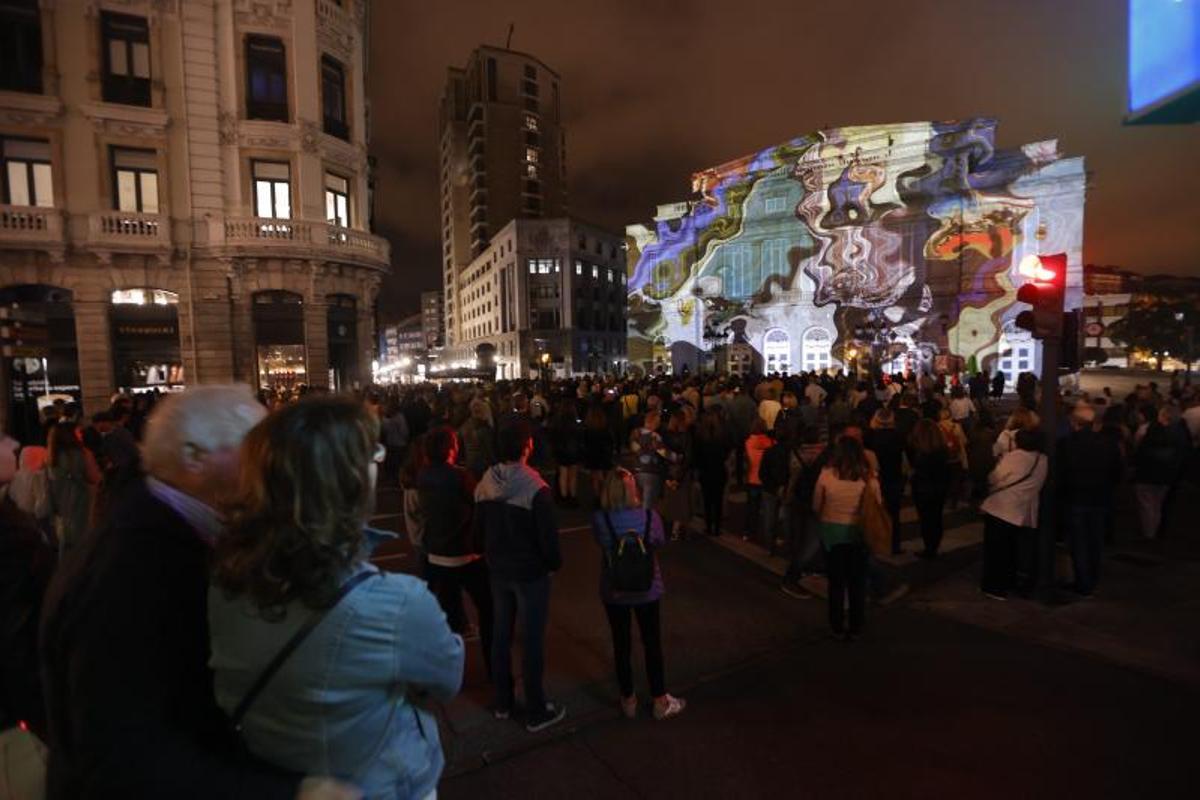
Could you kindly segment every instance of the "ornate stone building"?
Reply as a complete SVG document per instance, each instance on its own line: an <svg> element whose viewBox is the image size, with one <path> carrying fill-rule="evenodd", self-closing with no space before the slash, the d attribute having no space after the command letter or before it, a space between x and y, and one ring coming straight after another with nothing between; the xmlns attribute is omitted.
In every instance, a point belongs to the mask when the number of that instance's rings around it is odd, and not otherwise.
<svg viewBox="0 0 1200 800"><path fill-rule="evenodd" d="M0 84L0 303L26 318L23 329L10 333L3 372L3 412L27 415L34 396L60 392L80 398L89 412L101 409L114 392L239 379L260 388L297 383L338 389L369 380L374 338L373 307L380 280L389 267L389 244L370 233L365 83L366 0L6 0L0 4L0 51L5 51Z"/></svg>

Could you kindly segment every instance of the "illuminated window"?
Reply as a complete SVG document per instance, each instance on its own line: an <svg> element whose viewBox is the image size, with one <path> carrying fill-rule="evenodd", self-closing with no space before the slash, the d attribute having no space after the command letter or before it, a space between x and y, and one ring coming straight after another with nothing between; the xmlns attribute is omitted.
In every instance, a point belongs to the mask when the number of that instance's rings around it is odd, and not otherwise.
<svg viewBox="0 0 1200 800"><path fill-rule="evenodd" d="M583 275L583 262L579 260L575 260L575 274L579 276Z"/></svg>
<svg viewBox="0 0 1200 800"><path fill-rule="evenodd" d="M538 120L536 116L529 114L524 114L524 128L528 131L538 131Z"/></svg>
<svg viewBox="0 0 1200 800"><path fill-rule="evenodd" d="M525 150L525 159L527 163L534 164L538 163L539 159L539 154L537 148L527 147Z"/></svg>
<svg viewBox="0 0 1200 800"><path fill-rule="evenodd" d="M113 173L114 206L120 211L153 214L159 213L159 194L155 151L118 148L112 148L111 153Z"/></svg>
<svg viewBox="0 0 1200 800"><path fill-rule="evenodd" d="M350 226L348 184L347 179L332 173L325 173L325 192L326 214L327 221L345 228Z"/></svg>
<svg viewBox="0 0 1200 800"><path fill-rule="evenodd" d="M52 173L49 142L41 140L10 139L0 139L0 158L3 168L0 178L0 198L6 205L23 206L53 207Z"/></svg>
<svg viewBox="0 0 1200 800"><path fill-rule="evenodd" d="M252 166L255 202L255 212L257 217L290 219L290 168L287 162L253 161Z"/></svg>
<svg viewBox="0 0 1200 800"><path fill-rule="evenodd" d="M772 197L767 197L765 201L765 214L779 214L783 213L785 204L785 197L781 196L776 196Z"/></svg>
<svg viewBox="0 0 1200 800"><path fill-rule="evenodd" d="M599 267L596 265L592 265L592 279L599 279Z"/></svg>
<svg viewBox="0 0 1200 800"><path fill-rule="evenodd" d="M532 163L526 163L526 177L534 180L538 179L539 175L538 166Z"/></svg>

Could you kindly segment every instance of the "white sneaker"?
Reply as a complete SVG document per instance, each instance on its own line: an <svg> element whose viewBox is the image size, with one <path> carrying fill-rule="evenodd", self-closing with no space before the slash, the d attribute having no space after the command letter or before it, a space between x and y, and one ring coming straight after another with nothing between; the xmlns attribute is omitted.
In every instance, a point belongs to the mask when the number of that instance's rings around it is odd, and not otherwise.
<svg viewBox="0 0 1200 800"><path fill-rule="evenodd" d="M678 715L686 708L686 701L680 698L677 698L669 694L665 694L660 698L656 698L654 702L654 719L660 721L665 720Z"/></svg>

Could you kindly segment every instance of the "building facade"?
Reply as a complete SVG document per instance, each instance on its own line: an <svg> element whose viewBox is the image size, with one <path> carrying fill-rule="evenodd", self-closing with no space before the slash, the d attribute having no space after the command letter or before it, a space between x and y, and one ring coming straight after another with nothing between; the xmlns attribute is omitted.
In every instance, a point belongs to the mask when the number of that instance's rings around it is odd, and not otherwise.
<svg viewBox="0 0 1200 800"><path fill-rule="evenodd" d="M444 300L442 291L431 291L421 293L421 316L426 348L436 348L444 346L445 342L444 307Z"/></svg>
<svg viewBox="0 0 1200 800"><path fill-rule="evenodd" d="M298 383L338 389L369 380L375 295L390 258L388 243L370 233L364 56L367 6L363 0L6 0L0 7L0 48L24 41L19 68L0 76L0 140L5 175L0 198L0 299L45 319L44 344L35 352L18 351L5 392L24 410L29 402L16 395L54 389L78 396L90 412L104 406L113 392L237 379L263 388Z"/></svg>
<svg viewBox="0 0 1200 800"><path fill-rule="evenodd" d="M567 218L544 220L516 219L498 231L487 248L468 265L461 282L462 338L458 344L447 348L443 363L473 365L481 346L493 351L497 377L508 380L551 369L560 374L622 372L625 360L625 263L622 237Z"/></svg>
<svg viewBox="0 0 1200 800"><path fill-rule="evenodd" d="M463 293L466 270L487 249L495 234L512 220L562 217L567 214L565 135L562 125L558 74L532 55L482 45L472 53L465 67L449 69L439 108L440 184L445 335L447 345L461 345L464 336Z"/></svg>
<svg viewBox="0 0 1200 800"><path fill-rule="evenodd" d="M961 122L917 123L822 130L693 175L694 201L661 207L653 224L628 226L630 366L656 371L704 369L713 353L733 371L794 372L858 366L868 360L890 371L1001 368L1009 375L1040 369L1040 345L1014 326L1019 260L1028 253L1068 254L1066 306L1078 309L1082 293L1081 256L1085 177L1082 158L1062 158L1053 139L1010 150L996 149L994 119L973 119Z"/></svg>

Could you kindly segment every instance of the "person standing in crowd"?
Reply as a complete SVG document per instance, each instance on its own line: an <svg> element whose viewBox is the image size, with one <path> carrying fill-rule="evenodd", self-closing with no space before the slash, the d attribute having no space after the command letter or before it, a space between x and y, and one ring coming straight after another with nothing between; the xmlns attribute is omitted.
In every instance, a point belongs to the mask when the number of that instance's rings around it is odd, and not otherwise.
<svg viewBox="0 0 1200 800"><path fill-rule="evenodd" d="M1019 405L1011 414L1003 430L999 433L993 446L993 454L997 460L1007 452L1016 449L1015 436L1021 430L1037 430L1040 425L1040 419L1036 412Z"/></svg>
<svg viewBox="0 0 1200 800"><path fill-rule="evenodd" d="M1000 399L1003 395L1006 383L1006 377L1004 371L997 370L991 381L991 396L995 399Z"/></svg>
<svg viewBox="0 0 1200 800"><path fill-rule="evenodd" d="M882 502L879 484L871 473L862 444L852 437L842 436L834 443L829 464L822 470L814 488L813 509L819 520L819 534L826 549L829 584L829 620L832 633L837 638L851 641L861 634L865 613L867 555L861 528L862 506L865 492L871 492ZM845 604L849 605L849 626L845 625Z"/></svg>
<svg viewBox="0 0 1200 800"><path fill-rule="evenodd" d="M380 471L387 482L393 482L397 479L400 466L403 461L404 453L409 441L409 431L406 419L397 400L393 398L388 401L381 423L381 439L387 450L387 457Z"/></svg>
<svg viewBox="0 0 1200 800"><path fill-rule="evenodd" d="M423 576L427 573L428 565L424 539L426 523L426 515L422 506L418 484L418 476L428 464L423 434L412 442L400 471L399 479L402 501L402 510L406 535L415 553L418 569L417 574Z"/></svg>
<svg viewBox="0 0 1200 800"><path fill-rule="evenodd" d="M1164 503L1171 486L1178 477L1183 458L1175 438L1168 429L1169 413L1164 409L1157 409L1152 405L1146 404L1139 411L1141 423L1135 436L1134 463L1134 486L1143 538L1156 539L1161 533Z"/></svg>
<svg viewBox="0 0 1200 800"><path fill-rule="evenodd" d="M768 431L774 430L777 417L782 407L777 393L772 385L764 385L762 393L762 398L758 405L758 415L766 425Z"/></svg>
<svg viewBox="0 0 1200 800"><path fill-rule="evenodd" d="M614 436L610 420L601 402L593 401L586 412L584 423L582 448L583 452L583 466L588 471L593 498L598 498L606 475L614 466Z"/></svg>
<svg viewBox="0 0 1200 800"><path fill-rule="evenodd" d="M212 550L224 529L219 509L236 485L240 441L265 412L245 386L200 386L160 402L147 423L143 455L148 477L130 485L103 528L89 534L55 575L47 593L41 631L50 756L46 794L51 800L93 797L252 798L353 797L344 786L323 781L303 784L300 776L239 756L214 697L205 602Z"/></svg>
<svg viewBox="0 0 1200 800"><path fill-rule="evenodd" d="M964 434L968 434L978 411L975 401L969 397L962 386L958 385L951 390L951 399L948 405L949 418L959 425Z"/></svg>
<svg viewBox="0 0 1200 800"><path fill-rule="evenodd" d="M1123 466L1120 450L1112 438L1094 430L1095 412L1091 404L1081 403L1074 407L1070 420L1072 432L1058 444L1057 483L1064 501L1075 580L1073 589L1083 596L1091 596L1099 581L1103 542L1113 510L1114 491L1121 481Z"/></svg>
<svg viewBox="0 0 1200 800"><path fill-rule="evenodd" d="M720 411L716 408L708 407L701 415L697 426L695 450L697 469L704 508L704 515L707 536L716 536L720 534L723 517L724 498L728 476L728 461L732 444Z"/></svg>
<svg viewBox="0 0 1200 800"><path fill-rule="evenodd" d="M784 544L778 533L781 521L781 511L786 499L785 494L789 484L793 441L790 437L790 428L785 426L781 436L777 436L761 456L758 468L758 475L762 493L761 505L762 509L761 526L762 543L770 555L775 555L780 545Z"/></svg>
<svg viewBox="0 0 1200 800"><path fill-rule="evenodd" d="M763 489L760 471L763 456L774 443L767 433L766 423L760 418L756 418L751 425L750 434L745 441L744 447L747 465L746 480L746 507L742 539L747 540L762 534L763 525L762 508Z"/></svg>
<svg viewBox="0 0 1200 800"><path fill-rule="evenodd" d="M46 466L48 458L47 448L40 445L28 445L20 449L18 457L18 467L9 484L7 495L19 510L31 516L42 529L49 531L51 524L52 507Z"/></svg>
<svg viewBox="0 0 1200 800"><path fill-rule="evenodd" d="M944 528L943 514L950 481L949 457L945 438L937 423L926 418L920 420L915 427L908 443L907 456L912 469L911 484L913 502L917 512L924 548L917 557L931 559L937 557Z"/></svg>
<svg viewBox="0 0 1200 800"><path fill-rule="evenodd" d="M477 481L489 467L496 463L495 446L495 430L492 424L491 408L485 399L477 398L470 402L470 416L459 429L459 436L462 446L461 456L464 466Z"/></svg>
<svg viewBox="0 0 1200 800"><path fill-rule="evenodd" d="M669 527L671 540L676 541L687 533L687 527L692 517L692 475L694 467L693 440L687 421L686 406L681 406L668 420L667 430L663 437L664 445L671 454L667 470L661 513L665 525Z"/></svg>
<svg viewBox="0 0 1200 800"><path fill-rule="evenodd" d="M73 548L90 527L94 493L102 476L90 452L80 444L75 425L71 423L59 423L50 431L47 466L47 474L53 525L61 557Z"/></svg>
<svg viewBox="0 0 1200 800"><path fill-rule="evenodd" d="M968 436L967 453L968 472L971 487L970 494L972 502L977 505L986 497L988 490L988 477L998 460L994 453L994 447L997 436L993 415L986 406L982 406Z"/></svg>
<svg viewBox="0 0 1200 800"><path fill-rule="evenodd" d="M424 797L435 790L443 764L435 718L415 703L422 694L446 702L460 690L464 659L462 639L450 630L441 607L417 577L380 571L367 560L380 534L363 529L374 505L377 471L387 452L378 442L378 422L363 405L350 399L313 397L276 412L249 432L242 450L243 463L229 531L218 540L208 607L215 696L224 713L240 717L240 733L247 749L261 760L297 773L316 763L356 785L369 797ZM288 655L264 687L255 683L305 626L312 624L303 646Z"/></svg>
<svg viewBox="0 0 1200 800"><path fill-rule="evenodd" d="M903 462L904 442L895 427L895 417L892 411L885 407L876 411L870 422L870 427L865 436L865 447L875 454L879 467L878 477L884 503L892 523L892 537L891 548L893 555L901 553L901 523L900 510L904 487Z"/></svg>
<svg viewBox="0 0 1200 800"><path fill-rule="evenodd" d="M574 399L565 398L560 401L550 425L549 433L554 457L557 464L557 484L558 496L567 506L578 506L577 496L578 469L582 448L582 426Z"/></svg>
<svg viewBox="0 0 1200 800"><path fill-rule="evenodd" d="M813 495L819 475L828 462L829 449L821 439L820 431L815 425L803 428L794 443L790 462L789 482L785 492L785 507L789 548L789 563L780 585L781 592L797 599L811 599L812 595L799 582L810 571L812 561L822 544L811 522L813 514Z"/></svg>
<svg viewBox="0 0 1200 800"><path fill-rule="evenodd" d="M753 423L757 416L757 407L754 401L746 392L744 386L734 386L733 395L728 405L728 410L726 419L731 436L735 454L734 479L736 487L746 484L747 465L746 460L745 442L750 434Z"/></svg>
<svg viewBox="0 0 1200 800"><path fill-rule="evenodd" d="M561 568L558 532L550 489L541 476L527 464L534 447L533 435L528 423L517 420L499 430L499 455L502 462L488 470L475 490L477 532L486 537L486 556L491 573L494 612L492 668L496 694L493 712L497 719L508 719L514 710L511 650L514 625L519 615L524 636L523 649L523 678L527 716L526 729L533 734L560 722L567 712L561 704L546 701L543 685L545 628L548 623L551 575Z"/></svg>
<svg viewBox="0 0 1200 800"><path fill-rule="evenodd" d="M676 716L684 710L687 702L670 694L665 689L665 670L662 650L660 605L664 590L661 568L655 551L665 544L664 524L655 511L642 508L633 476L627 470L618 470L607 474L599 496L600 507L592 517L592 533L603 555L600 576L600 594L612 632L615 665L620 693L620 706L624 717L631 719L636 718L638 703L634 688L631 660L631 636L632 618L636 618L642 642L644 657L653 704L653 717L660 721ZM639 537L653 560L653 580L645 591L619 591L614 588L610 558L618 537Z"/></svg>
<svg viewBox="0 0 1200 800"><path fill-rule="evenodd" d="M452 631L461 635L470 631L461 596L464 592L469 595L475 607L485 666L490 677L493 611L489 575L486 562L475 540L472 514L476 481L469 471L457 465L459 444L453 428L442 426L432 429L423 439L428 464L418 474L416 483L424 522L423 548L426 564L425 579L447 617Z"/></svg>
<svg viewBox="0 0 1200 800"><path fill-rule="evenodd" d="M673 459L675 454L666 447L658 431L661 423L661 413L657 410L649 410L644 416L642 426L635 430L631 437L630 448L636 466L635 473L639 489L639 495L645 508L650 509L655 507L662 495L668 465Z"/></svg>
<svg viewBox="0 0 1200 800"><path fill-rule="evenodd" d="M939 412L938 426L946 444L949 481L947 498L952 509L965 502L966 477L968 465L966 446L967 440L964 430L959 423L952 419L950 410L946 408Z"/></svg>
<svg viewBox="0 0 1200 800"><path fill-rule="evenodd" d="M1040 431L1021 430L1015 437L1016 448L1003 455L989 476L989 494L979 508L984 515L984 543L981 591L990 598L1004 601L1017 584L1018 562L1023 543L1036 536L1039 522L1039 495L1048 473L1047 459L1043 453L1044 437Z"/></svg>

